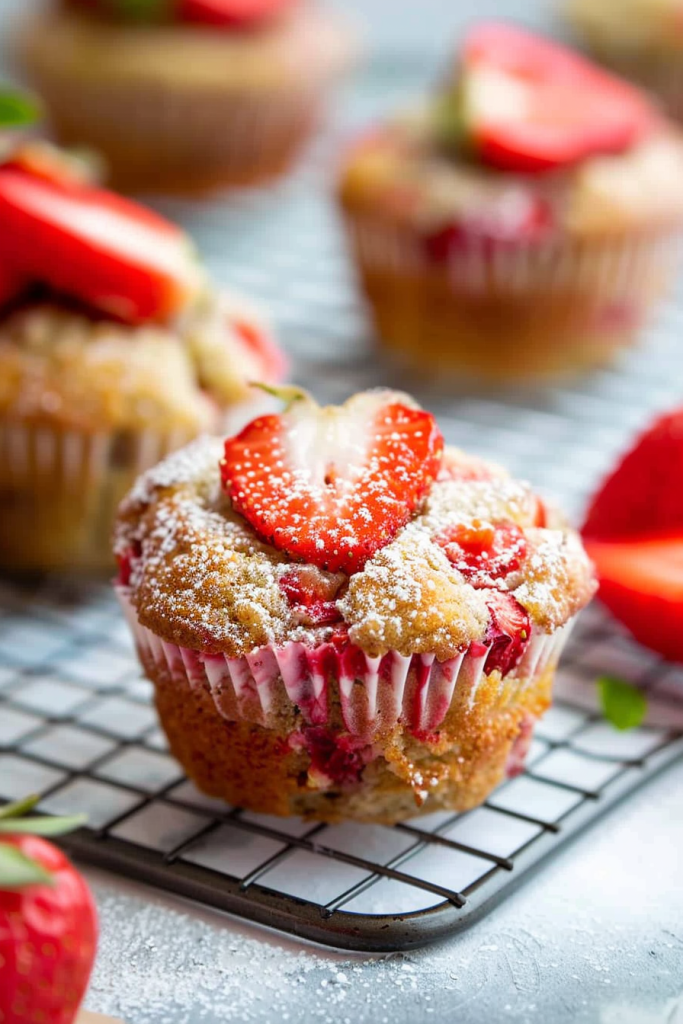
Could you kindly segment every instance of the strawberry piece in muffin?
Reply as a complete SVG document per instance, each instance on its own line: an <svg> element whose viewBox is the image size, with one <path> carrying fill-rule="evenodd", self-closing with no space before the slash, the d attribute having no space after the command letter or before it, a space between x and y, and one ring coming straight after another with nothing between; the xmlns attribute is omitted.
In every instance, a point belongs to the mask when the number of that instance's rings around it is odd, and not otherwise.
<svg viewBox="0 0 683 1024"><path fill-rule="evenodd" d="M330 571L356 572L405 525L439 471L444 442L432 415L402 402L388 401L386 391L360 395L339 409L318 407L308 396L301 395L286 414L259 418L226 443L222 471L223 484L234 505L260 535L284 552Z"/></svg>
<svg viewBox="0 0 683 1024"><path fill-rule="evenodd" d="M513 522L503 521L494 524L486 521L475 520L468 524L454 524L449 527L435 540L444 550L450 562L475 586L495 586L496 581L518 570L528 553L528 544L523 530Z"/></svg>

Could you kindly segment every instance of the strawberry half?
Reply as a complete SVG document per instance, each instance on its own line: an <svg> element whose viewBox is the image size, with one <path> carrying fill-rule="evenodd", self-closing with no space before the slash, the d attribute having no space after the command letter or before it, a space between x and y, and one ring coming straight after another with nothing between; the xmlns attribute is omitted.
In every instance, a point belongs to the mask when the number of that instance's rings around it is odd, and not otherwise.
<svg viewBox="0 0 683 1024"><path fill-rule="evenodd" d="M600 541L589 538L585 541L586 548L595 565L600 583L599 595L601 600L638 641L671 660L683 662L683 535L624 541Z"/></svg>
<svg viewBox="0 0 683 1024"><path fill-rule="evenodd" d="M242 514L262 538L290 556L330 571L358 572L373 554L392 540L411 517L439 472L443 450L442 436L431 414L410 405L406 396L384 391L359 393L340 407L319 407L311 398L302 395L285 414L259 417L225 443L225 456L220 465L223 485L237 511Z"/></svg>
<svg viewBox="0 0 683 1024"><path fill-rule="evenodd" d="M80 818L67 819L20 817L35 804L35 798L0 809L0 1020L5 1024L24 1024L40 1021L46 1024L72 1024L86 989L94 959L97 936L97 917L87 883L63 853L39 835L57 835L82 823Z"/></svg>
<svg viewBox="0 0 683 1024"><path fill-rule="evenodd" d="M583 528L584 537L611 540L661 533L683 532L683 409L679 409L657 419L640 437L603 484L590 505Z"/></svg>
<svg viewBox="0 0 683 1024"><path fill-rule="evenodd" d="M42 283L129 323L168 320L182 308L198 286L198 272L188 240L182 231L153 212L115 194L88 185L74 177L38 174L25 167L0 165L0 261L28 280Z"/></svg>
<svg viewBox="0 0 683 1024"><path fill-rule="evenodd" d="M619 152L637 143L656 123L656 114L644 94L561 46L505 23L484 23L473 30L465 41L460 78L452 102L460 107L457 124L482 162L507 171L536 172L570 165L592 155Z"/></svg>

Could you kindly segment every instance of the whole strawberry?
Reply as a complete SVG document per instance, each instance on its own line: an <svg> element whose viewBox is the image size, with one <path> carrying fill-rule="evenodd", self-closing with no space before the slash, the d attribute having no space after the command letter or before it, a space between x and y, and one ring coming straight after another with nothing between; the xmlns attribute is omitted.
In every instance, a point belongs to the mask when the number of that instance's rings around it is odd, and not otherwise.
<svg viewBox="0 0 683 1024"><path fill-rule="evenodd" d="M4 1024L27 1024L32 1021L47 1024L72 1024L87 986L95 954L97 931L96 911L86 882L62 852L42 837L66 832L83 823L83 817L59 818L23 817L34 806L36 798L30 799L0 808L0 1021Z"/></svg>

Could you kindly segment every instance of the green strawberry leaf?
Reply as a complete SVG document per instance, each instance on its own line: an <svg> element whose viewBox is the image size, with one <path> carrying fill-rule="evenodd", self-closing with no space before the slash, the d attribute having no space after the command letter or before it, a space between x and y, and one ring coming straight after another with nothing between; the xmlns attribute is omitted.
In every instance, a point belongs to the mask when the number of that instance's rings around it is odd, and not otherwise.
<svg viewBox="0 0 683 1024"><path fill-rule="evenodd" d="M0 86L0 128L10 128L26 126L32 124L41 118L42 112L39 102L33 97L24 93L8 88Z"/></svg>
<svg viewBox="0 0 683 1024"><path fill-rule="evenodd" d="M0 808L0 822L4 819L23 816L32 809L37 803L40 798L36 795L31 795L21 800L6 804Z"/></svg>
<svg viewBox="0 0 683 1024"><path fill-rule="evenodd" d="M641 690L626 682L617 678L609 676L602 676L597 681L598 693L601 707L606 719L619 730L625 731L638 726L643 722L647 712L647 698Z"/></svg>
<svg viewBox="0 0 683 1024"><path fill-rule="evenodd" d="M148 23L157 23L167 19L172 10L172 0L109 0L110 6L117 17L125 21Z"/></svg>
<svg viewBox="0 0 683 1024"><path fill-rule="evenodd" d="M57 817L46 817L12 818L0 820L0 835L12 833L29 834L45 837L61 835L74 830L86 822L87 816L83 814L69 816Z"/></svg>
<svg viewBox="0 0 683 1024"><path fill-rule="evenodd" d="M28 857L14 846L0 842L0 890L19 889L32 884L52 884L52 876L40 864Z"/></svg>

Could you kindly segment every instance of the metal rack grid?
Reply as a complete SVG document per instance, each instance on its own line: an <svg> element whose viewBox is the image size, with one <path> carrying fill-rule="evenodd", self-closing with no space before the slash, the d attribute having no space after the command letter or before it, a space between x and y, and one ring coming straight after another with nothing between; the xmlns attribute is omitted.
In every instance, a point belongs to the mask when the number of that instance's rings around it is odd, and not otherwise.
<svg viewBox="0 0 683 1024"><path fill-rule="evenodd" d="M316 825L243 812L202 796L180 774L157 727L148 683L141 679L127 633L107 588L50 582L30 588L0 584L0 801L38 790L45 811L86 810L91 826L66 839L72 851L90 862L318 942L362 951L413 947L463 927L505 895L540 860L683 752L683 673L637 647L595 608L583 616L558 675L555 706L539 725L524 775L503 784L482 807L464 815L438 813L397 826ZM338 133L319 142L297 174L272 190L250 192L220 204L165 201L157 205L191 230L217 279L265 300L293 360L293 376L324 400L336 400L359 388L379 384L408 387L437 413L447 441L501 462L574 512L628 435L654 410L680 399L680 384L670 369L677 359L683 307L672 304L663 310L642 348L625 356L620 366L566 386L503 394L449 393L409 379L375 356L335 218L323 190ZM595 677L612 671L649 690L649 719L645 726L621 735L602 722L595 707ZM347 99L341 134L413 91L427 74L417 67L396 73L375 69Z"/></svg>
<svg viewBox="0 0 683 1024"><path fill-rule="evenodd" d="M614 634L597 609L588 614L572 642L558 679L558 701L539 726L524 773L500 786L483 807L462 815L440 812L396 826L325 825L248 813L201 795L182 775L167 750L150 703L150 684L143 680L111 595L104 588L71 588L54 583L26 589L7 586L0 593L0 799L13 799L37 790L44 811L60 813L79 808L89 814L89 827L66 839L69 849L83 859L238 915L326 944L359 950L393 950L419 945L463 927L511 890L526 872L617 801L683 753L683 674ZM649 693L649 724L627 733L618 733L601 720L594 707L594 676L607 669L640 683Z"/></svg>

